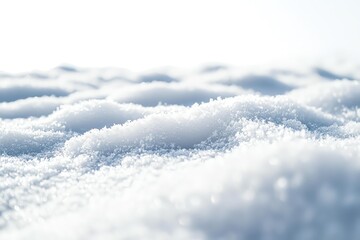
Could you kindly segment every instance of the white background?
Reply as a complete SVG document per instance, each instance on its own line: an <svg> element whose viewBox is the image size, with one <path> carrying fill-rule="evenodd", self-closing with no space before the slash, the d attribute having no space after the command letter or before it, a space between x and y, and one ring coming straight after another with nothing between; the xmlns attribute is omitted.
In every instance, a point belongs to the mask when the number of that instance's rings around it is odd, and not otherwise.
<svg viewBox="0 0 360 240"><path fill-rule="evenodd" d="M311 61L319 59L336 58L355 62L360 60L360 51L358 45L360 41L360 1L354 0L237 0L206 1L198 0L142 0L96 0L92 1L72 0L18 0L0 1L0 70L13 72L52 68L60 64L69 64L86 67L102 67L113 66L140 70L163 66L174 66L183 67L209 63L221 63L241 66L303 61Z"/></svg>

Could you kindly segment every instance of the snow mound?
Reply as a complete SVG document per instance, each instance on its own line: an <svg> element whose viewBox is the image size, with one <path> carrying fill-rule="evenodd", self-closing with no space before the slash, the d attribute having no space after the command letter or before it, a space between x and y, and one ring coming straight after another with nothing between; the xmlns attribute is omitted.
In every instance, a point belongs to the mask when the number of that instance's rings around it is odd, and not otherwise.
<svg viewBox="0 0 360 240"><path fill-rule="evenodd" d="M99 130L94 130L73 138L65 143L65 152L73 156L81 154L94 152L107 155L116 152L120 152L143 149L156 151L160 149L183 148L194 148L205 141L210 141L208 147L212 147L221 143L228 143L230 138L234 138L236 134L245 134L242 128L245 120L249 119L255 121L270 122L300 129L308 129L314 131L319 128L326 127L339 122L335 119L320 112L294 103L285 98L269 98L251 97L247 96L215 101L200 105L195 105L185 110L177 112L152 114L140 119L123 124L119 124L112 127Z"/></svg>
<svg viewBox="0 0 360 240"><path fill-rule="evenodd" d="M70 94L70 90L57 86L41 86L43 85L39 83L37 84L28 85L22 84L0 84L0 102L10 102L31 97L52 96L58 96L56 97L66 96Z"/></svg>
<svg viewBox="0 0 360 240"><path fill-rule="evenodd" d="M111 101L97 100L88 100L75 105L64 106L49 116L44 123L61 126L67 131L71 131L79 133L83 133L95 128L100 129L98 128L110 127L116 124L120 124L143 117L148 111L139 106L130 105L121 105Z"/></svg>
<svg viewBox="0 0 360 240"><path fill-rule="evenodd" d="M290 93L289 96L296 100L305 104L319 108L324 111L329 112L335 114L339 114L346 110L352 110L356 109L360 107L360 85L359 81L339 80L336 81L321 83L304 88L298 89Z"/></svg>
<svg viewBox="0 0 360 240"><path fill-rule="evenodd" d="M0 152L4 155L12 155L35 154L40 153L44 151L50 151L54 145L62 141L64 134L60 132L46 131L26 129L11 129L0 127Z"/></svg>
<svg viewBox="0 0 360 240"><path fill-rule="evenodd" d="M156 106L160 104L173 105L182 105L189 106L195 103L207 102L211 99L214 99L218 97L232 97L241 94L241 90L236 90L219 86L216 87L206 86L206 88L201 86L197 87L189 86L183 84L155 82L151 84L140 84L132 87L128 87L125 91L114 92L110 94L109 98L118 102L125 103L131 103L140 104L144 106Z"/></svg>
<svg viewBox="0 0 360 240"><path fill-rule="evenodd" d="M231 85L237 85L245 89L250 89L256 92L258 92L265 95L280 95L285 93L293 89L292 87L274 78L269 76L255 75L249 75L243 77L239 79L234 79L224 82Z"/></svg>
<svg viewBox="0 0 360 240"><path fill-rule="evenodd" d="M6 119L19 118L39 117L48 115L57 109L63 102L61 98L52 97L48 97L35 97L23 99L18 100L11 102L0 103L0 118Z"/></svg>

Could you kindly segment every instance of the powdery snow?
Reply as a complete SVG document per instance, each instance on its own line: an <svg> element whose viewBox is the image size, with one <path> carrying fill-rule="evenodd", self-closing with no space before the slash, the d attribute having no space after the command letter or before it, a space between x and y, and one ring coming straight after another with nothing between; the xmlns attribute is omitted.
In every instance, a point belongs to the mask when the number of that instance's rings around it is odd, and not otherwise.
<svg viewBox="0 0 360 240"><path fill-rule="evenodd" d="M295 239L299 240L322 239L360 239L360 87L357 68L347 72L327 67L291 70L246 70L223 66L210 66L205 68L185 71L174 69L162 69L154 72L134 73L116 69L79 69L71 67L60 67L50 71L18 75L2 74L0 80L0 239L227 239Z"/></svg>

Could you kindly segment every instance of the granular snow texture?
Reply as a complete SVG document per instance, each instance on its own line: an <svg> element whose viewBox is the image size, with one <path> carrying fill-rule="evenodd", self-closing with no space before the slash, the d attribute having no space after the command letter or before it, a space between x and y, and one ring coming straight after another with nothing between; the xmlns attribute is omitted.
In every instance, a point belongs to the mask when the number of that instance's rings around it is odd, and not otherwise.
<svg viewBox="0 0 360 240"><path fill-rule="evenodd" d="M211 67L185 71L166 69L150 72L135 73L117 69L80 69L64 66L49 71L14 75L1 74L0 82L0 239L170 239L319 240L360 239L360 81L359 68L337 69L333 72L321 67L296 70L246 70L229 67Z"/></svg>

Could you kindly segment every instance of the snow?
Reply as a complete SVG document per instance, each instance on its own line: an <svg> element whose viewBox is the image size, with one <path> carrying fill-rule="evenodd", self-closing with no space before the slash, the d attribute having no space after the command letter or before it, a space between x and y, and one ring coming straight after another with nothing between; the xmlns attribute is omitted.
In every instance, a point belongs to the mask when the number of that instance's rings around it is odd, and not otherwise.
<svg viewBox="0 0 360 240"><path fill-rule="evenodd" d="M360 239L360 109L360 94L359 73L356 66L344 70L337 66L321 66L299 69L242 69L219 65L190 70L170 69L135 73L119 69L90 69L64 66L45 72L33 72L19 75L3 74L0 78L0 239L149 239L272 239Z"/></svg>
<svg viewBox="0 0 360 240"><path fill-rule="evenodd" d="M358 81L342 80L344 81L339 81L320 83L310 87L306 88L299 89L295 91L291 94L294 98L303 103L312 106L322 109L324 111L329 112L335 114L340 114L345 110L353 110L357 108L360 104L360 85Z"/></svg>

